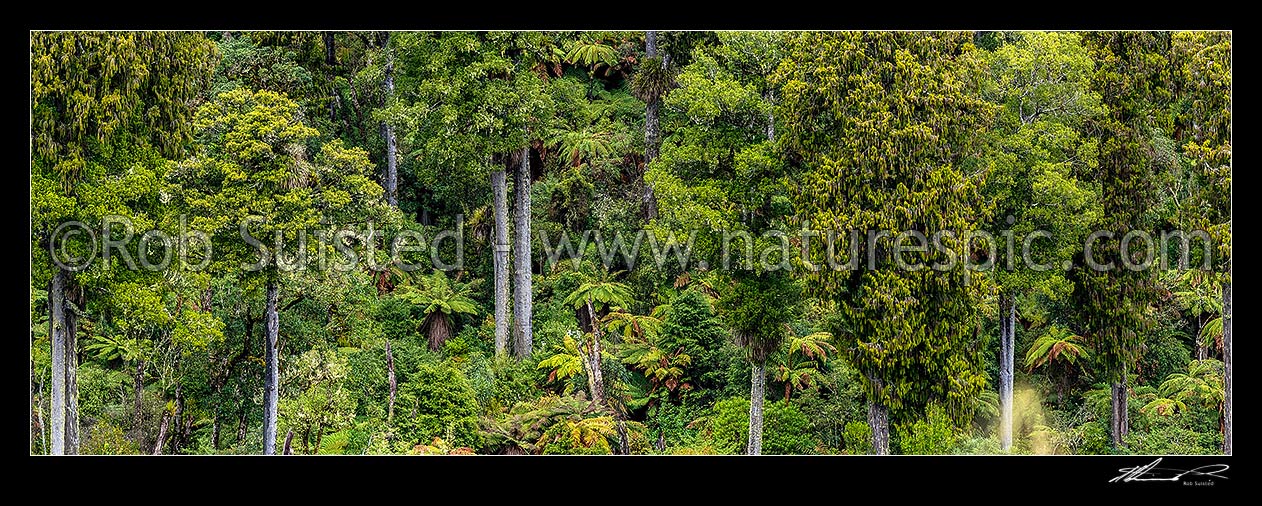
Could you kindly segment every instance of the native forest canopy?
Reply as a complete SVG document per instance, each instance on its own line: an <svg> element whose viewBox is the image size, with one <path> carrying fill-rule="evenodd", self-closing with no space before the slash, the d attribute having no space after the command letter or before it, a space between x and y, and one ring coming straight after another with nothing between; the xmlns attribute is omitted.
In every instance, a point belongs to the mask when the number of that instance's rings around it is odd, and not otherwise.
<svg viewBox="0 0 1262 506"><path fill-rule="evenodd" d="M31 32L30 454L522 455L563 454L1231 454L1231 34L1224 32Z"/></svg>

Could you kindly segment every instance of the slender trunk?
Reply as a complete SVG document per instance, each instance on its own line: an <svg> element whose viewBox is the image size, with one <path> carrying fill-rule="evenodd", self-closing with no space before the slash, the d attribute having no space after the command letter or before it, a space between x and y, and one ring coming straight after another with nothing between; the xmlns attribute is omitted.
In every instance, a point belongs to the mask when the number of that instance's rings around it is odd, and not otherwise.
<svg viewBox="0 0 1262 506"><path fill-rule="evenodd" d="M507 235L507 219L505 170L501 168L491 172L491 180L493 197L495 237L493 258L494 268L494 309L495 331L495 352L497 356L507 353L509 316L508 303L509 294L508 261L509 245Z"/></svg>
<svg viewBox="0 0 1262 506"><path fill-rule="evenodd" d="M515 221L514 225L515 239L513 258L514 262L514 308L513 312L514 332L514 354L519 358L529 357L533 350L532 313L531 220L531 186L530 147L522 148L514 179L515 191Z"/></svg>
<svg viewBox="0 0 1262 506"><path fill-rule="evenodd" d="M626 455L630 455L629 443L629 439L624 420L619 416L615 426L619 439L619 454Z"/></svg>
<svg viewBox="0 0 1262 506"><path fill-rule="evenodd" d="M291 427L287 432L284 443L282 453L284 455L292 455L292 442L294 434L293 430Z"/></svg>
<svg viewBox="0 0 1262 506"><path fill-rule="evenodd" d="M769 89L763 93L763 98L767 103L769 107L767 114L766 136L768 140L774 142L775 138L775 118L773 106L775 101L775 97L772 91Z"/></svg>
<svg viewBox="0 0 1262 506"><path fill-rule="evenodd" d="M328 83L332 84L334 80L333 75L333 67L337 64L336 60L335 37L333 32L326 31L321 33L325 51L326 77ZM336 104L339 98L334 88L329 103L329 116L330 122L336 123L337 118L336 111Z"/></svg>
<svg viewBox="0 0 1262 506"><path fill-rule="evenodd" d="M247 434L247 425L248 413L246 405L242 404L240 410L238 427L237 428L237 435L236 444L239 445L243 444Z"/></svg>
<svg viewBox="0 0 1262 506"><path fill-rule="evenodd" d="M161 455L165 440L171 416L169 411L164 410L159 429L159 432L154 447L152 451L152 455Z"/></svg>
<svg viewBox="0 0 1262 506"><path fill-rule="evenodd" d="M1195 340L1195 360L1206 360L1208 353L1208 348L1198 336ZM1201 317L1198 317L1197 329L1204 329L1205 323Z"/></svg>
<svg viewBox="0 0 1262 506"><path fill-rule="evenodd" d="M765 396L765 363L756 363L752 365L749 422L747 455L761 455L763 426L763 407Z"/></svg>
<svg viewBox="0 0 1262 506"><path fill-rule="evenodd" d="M77 316L74 309L83 307L82 292L73 289L70 285L74 280L67 278L67 288L72 288L66 292L66 301L72 303L64 309L65 341L65 387L66 391L65 402L65 436L64 451L66 455L78 455L79 443L79 418L77 377L78 363L77 340Z"/></svg>
<svg viewBox="0 0 1262 506"><path fill-rule="evenodd" d="M592 323L593 339L590 356L586 360L588 364L589 387L591 391L592 399L601 409L605 408L606 404L602 365L602 340L603 334L599 326L599 321L590 300L585 304Z"/></svg>
<svg viewBox="0 0 1262 506"><path fill-rule="evenodd" d="M44 451L48 451L48 444L46 426L43 414L44 382L40 380L35 400L36 422L40 436L41 447Z"/></svg>
<svg viewBox="0 0 1262 506"><path fill-rule="evenodd" d="M64 302L66 274L62 269L58 268L52 279L48 293L50 334L51 338L51 400L49 404L51 444L50 455L65 455L65 438L66 416L65 402L66 392L66 331L64 321Z"/></svg>
<svg viewBox="0 0 1262 506"><path fill-rule="evenodd" d="M646 102L645 125L645 142L646 146L644 168L645 173L649 164L658 157L660 148L660 136L659 115L661 98L657 96L650 96ZM653 187L648 181L643 181L642 207L646 221L656 216L656 206ZM646 31L646 58L653 58L658 56L658 31ZM665 66L666 61L663 56L662 65Z"/></svg>
<svg viewBox="0 0 1262 506"><path fill-rule="evenodd" d="M1015 301L1011 296L1000 295L1000 370L999 394L1001 407L1001 416L1000 433L1001 447L1005 452L1011 448L1013 436L1013 383L1015 316Z"/></svg>
<svg viewBox="0 0 1262 506"><path fill-rule="evenodd" d="M1111 436L1112 442L1115 448L1120 448L1125 446L1125 438L1128 432L1128 395L1125 370L1123 370L1120 381L1117 381L1112 384L1112 405L1111 428Z"/></svg>
<svg viewBox="0 0 1262 506"><path fill-rule="evenodd" d="M277 435L277 418L279 371L278 362L278 334L279 330L278 311L278 291L277 280L268 280L266 287L266 328L265 333L266 347L265 356L267 368L265 376L264 393L263 446L263 455L274 455Z"/></svg>
<svg viewBox="0 0 1262 506"><path fill-rule="evenodd" d="M325 430L323 426L319 426L317 431L316 436L314 447L314 451L308 454L319 454L322 447L322 438Z"/></svg>
<svg viewBox="0 0 1262 506"><path fill-rule="evenodd" d="M1060 380L1058 381L1057 394L1057 403L1058 407L1062 407L1064 402L1064 393L1067 388L1068 377L1068 373L1060 375Z"/></svg>
<svg viewBox="0 0 1262 506"><path fill-rule="evenodd" d="M134 404L133 423L138 439L143 429L143 372L145 364L145 360L138 360L137 363L134 378Z"/></svg>
<svg viewBox="0 0 1262 506"><path fill-rule="evenodd" d="M173 418L175 425L175 432L172 439L171 454L178 454L180 449L181 444L180 440L183 434L184 419L185 411L185 400L182 394L182 383L177 383L175 394L176 408Z"/></svg>
<svg viewBox="0 0 1262 506"><path fill-rule="evenodd" d="M216 451L220 449L221 433L221 422L220 403L216 400L214 415L212 421L212 434L211 441L212 449Z"/></svg>
<svg viewBox="0 0 1262 506"><path fill-rule="evenodd" d="M389 389L388 412L387 422L392 422L397 391L397 382L394 365L394 360L390 341L387 338L385 350L387 357L387 376Z"/></svg>
<svg viewBox="0 0 1262 506"><path fill-rule="evenodd" d="M386 147L386 160L385 189L388 206L397 207L397 140L392 126L383 120L380 124L384 143ZM392 102L395 88L394 83L394 75L393 54L388 50L389 33L388 31L382 48L386 51L384 74L385 104L388 105Z"/></svg>
<svg viewBox="0 0 1262 506"><path fill-rule="evenodd" d="M1224 423L1223 432L1224 436L1223 447L1224 454L1232 455L1232 359L1231 336L1232 315L1231 298L1231 281L1226 281L1223 285L1223 329L1222 333L1224 373L1224 408L1223 413Z"/></svg>

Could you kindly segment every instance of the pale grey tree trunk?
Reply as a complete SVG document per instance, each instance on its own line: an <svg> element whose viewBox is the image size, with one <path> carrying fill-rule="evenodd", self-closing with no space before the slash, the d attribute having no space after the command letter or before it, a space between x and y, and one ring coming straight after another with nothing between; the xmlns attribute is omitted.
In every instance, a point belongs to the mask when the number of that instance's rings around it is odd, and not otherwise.
<svg viewBox="0 0 1262 506"><path fill-rule="evenodd" d="M278 348L279 320L278 315L278 291L277 280L268 280L266 287L266 348L265 355L267 367L265 376L264 395L263 440L263 455L274 455L276 450L277 424L278 390L279 383Z"/></svg>
<svg viewBox="0 0 1262 506"><path fill-rule="evenodd" d="M602 343L603 333L600 328L598 318L589 299L585 304L592 323L593 342L590 350L590 354L585 360L588 365L588 381L592 400L603 410L606 406L605 390L603 381L602 358Z"/></svg>
<svg viewBox="0 0 1262 506"><path fill-rule="evenodd" d="M1126 373L1125 369L1123 369L1120 381L1116 381L1112 383L1112 393L1111 436L1112 442L1115 448L1125 447L1125 438L1128 432L1129 427L1128 412L1128 397Z"/></svg>
<svg viewBox="0 0 1262 506"><path fill-rule="evenodd" d="M763 426L763 407L765 396L765 363L755 363L752 365L748 441L747 450L747 455L761 455Z"/></svg>
<svg viewBox="0 0 1262 506"><path fill-rule="evenodd" d="M649 164L658 157L660 148L660 134L659 115L661 98L655 95L648 98L646 103L645 124L645 141L646 147L644 164L646 173ZM643 181L642 205L646 219L653 219L656 215L656 206L653 186L649 182ZM646 58L653 58L658 56L658 31L646 31ZM665 66L666 60L664 56L661 63Z"/></svg>
<svg viewBox="0 0 1262 506"><path fill-rule="evenodd" d="M515 195L514 252L514 309L513 313L514 331L514 354L521 359L531 356L533 347L532 316L531 219L531 183L530 148L526 147L521 150L520 159L514 174Z"/></svg>
<svg viewBox="0 0 1262 506"><path fill-rule="evenodd" d="M67 294L67 300L73 303L63 309L63 314L65 331L65 361L66 365L65 378L66 393L65 398L65 442L64 451L66 455L78 455L79 443L79 420L77 374L78 366L77 343L77 316L75 312L75 307L82 307L83 303L80 291L71 290ZM67 276L67 286L74 282Z"/></svg>
<svg viewBox="0 0 1262 506"><path fill-rule="evenodd" d="M212 420L212 425L211 446L213 450L220 450L221 432L221 415L220 410L221 406L219 401L217 400L214 407L214 414Z"/></svg>
<svg viewBox="0 0 1262 506"><path fill-rule="evenodd" d="M1231 336L1232 320L1231 293L1231 281L1223 283L1223 330L1222 338L1223 342L1224 386L1225 393L1224 404L1224 431L1223 452L1228 455L1232 455L1232 359ZM1230 268L1227 275L1230 276Z"/></svg>
<svg viewBox="0 0 1262 506"><path fill-rule="evenodd" d="M66 343L67 339L64 318L65 306L64 302L66 278L65 270L58 268L52 279L48 293L50 334L51 338L51 398L49 408L51 446L50 455L65 455L66 408Z"/></svg>
<svg viewBox="0 0 1262 506"><path fill-rule="evenodd" d="M1001 408L1000 437L1002 450L1007 451L1011 448L1013 436L1013 381L1015 317L1015 301L1011 296L1000 295L1000 348L999 393Z"/></svg>
<svg viewBox="0 0 1262 506"><path fill-rule="evenodd" d="M510 248L507 235L507 218L505 169L500 168L491 172L491 181L493 197L494 229L495 238L493 255L494 273L494 309L495 331L495 352L497 356L506 354L509 335L509 305L508 254Z"/></svg>
<svg viewBox="0 0 1262 506"><path fill-rule="evenodd" d="M392 207L398 207L397 190L397 140L393 127L383 120L380 124L383 138L386 146L386 159L385 190L388 205ZM388 47L389 32L387 32L383 48L385 52L384 84L385 92L385 104L388 105L392 102L395 90L394 81L394 71L393 56Z"/></svg>

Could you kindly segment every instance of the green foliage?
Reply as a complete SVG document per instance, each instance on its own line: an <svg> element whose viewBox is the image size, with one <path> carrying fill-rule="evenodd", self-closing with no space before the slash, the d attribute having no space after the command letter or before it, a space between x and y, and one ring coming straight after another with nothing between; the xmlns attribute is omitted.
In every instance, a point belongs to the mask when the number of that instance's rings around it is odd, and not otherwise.
<svg viewBox="0 0 1262 506"><path fill-rule="evenodd" d="M746 350L747 356L752 363L765 363L769 356L780 348L787 334L786 323L796 317L799 311L802 298L802 289L795 281L781 274L762 273L740 276L734 285L724 293L717 303L718 315L732 332L737 344Z"/></svg>
<svg viewBox="0 0 1262 506"><path fill-rule="evenodd" d="M92 426L88 436L82 443L81 452L85 455L133 455L142 453L135 443L127 439L122 429L116 425L106 422L100 422Z"/></svg>
<svg viewBox="0 0 1262 506"><path fill-rule="evenodd" d="M810 421L793 405L782 402L772 402L765 405L763 436L763 453L768 454L799 454L812 452L816 445L809 432ZM715 404L709 416L703 419L703 433L707 443L719 453L724 454L742 453L747 445L750 403L747 398L732 398L723 400Z"/></svg>
<svg viewBox="0 0 1262 506"><path fill-rule="evenodd" d="M1046 333L1037 338L1026 354L1025 365L1032 370L1055 362L1073 366L1081 359L1084 363L1091 355L1082 342L1081 336L1071 335L1069 331L1063 327L1051 326Z"/></svg>
<svg viewBox="0 0 1262 506"><path fill-rule="evenodd" d="M436 270L430 274L420 276L419 286L404 285L396 292L395 296L421 309L423 316L419 331L428 336L430 351L439 351L455 329L453 319L462 315L475 315L480 311L477 304L470 296L481 280L468 283L451 282L443 270Z"/></svg>
<svg viewBox="0 0 1262 506"><path fill-rule="evenodd" d="M897 426L897 430L899 445L902 454L911 455L926 455L947 454L955 446L957 438L956 429L943 407L936 405L930 405L927 410L925 418L910 423Z"/></svg>
<svg viewBox="0 0 1262 506"><path fill-rule="evenodd" d="M872 430L866 421L851 421L846 423L844 431L845 448L848 455L862 455L871 453L872 449Z"/></svg>
<svg viewBox="0 0 1262 506"><path fill-rule="evenodd" d="M781 90L776 141L802 159L803 170L791 188L798 220L819 230L850 230L917 231L929 238L946 229L954 234L942 242L951 251L962 251L956 239L975 229L988 212L974 174L982 170L973 154L994 113L994 107L978 98L975 83L980 69L967 33L796 33L787 43L786 56L770 79ZM834 333L864 376L871 400L887 406L895 418L921 410L932 398L941 399L957 421L969 418L972 401L986 383L976 359L964 353L981 286L950 252L933 248L897 259L926 266L920 270L899 269L889 247L870 252L865 245L858 245L856 258L876 264L855 270L825 268L805 273L811 293L836 299L842 313ZM811 263L828 266L825 246L811 248ZM844 265L853 255L844 252L832 265ZM948 265L947 269L929 269L930 265Z"/></svg>
<svg viewBox="0 0 1262 506"><path fill-rule="evenodd" d="M349 372L348 359L334 350L311 349L286 366L283 388L290 395L283 395L278 404L278 437L291 428L294 432L296 444L303 454L313 454L320 451L325 434L339 431L350 426L353 421L356 406L350 391L344 387Z"/></svg>
<svg viewBox="0 0 1262 506"><path fill-rule="evenodd" d="M1132 453L1142 455L1189 455L1220 454L1222 445L1222 435L1216 430L1199 430L1184 417L1175 416L1156 422L1148 430L1134 431L1126 437L1127 449Z"/></svg>
<svg viewBox="0 0 1262 506"><path fill-rule="evenodd" d="M398 428L400 440L415 444L430 443L436 436L459 446L479 447L480 440L477 430L479 409L475 392L461 372L448 365L425 365L420 366L399 389L399 396L395 409L394 427Z"/></svg>
<svg viewBox="0 0 1262 506"><path fill-rule="evenodd" d="M52 363L50 303L62 295L74 326L80 454L241 454L261 451L266 284L280 288L280 440L292 428L297 454L595 454L626 453L729 454L745 451L750 415L750 362L766 367L764 453L871 454L868 407L887 408L896 454L999 454L994 337L1001 301L1016 301L1016 346L1025 352L1015 394L1013 454L1211 454L1220 452L1227 406L1223 301L1231 270L1231 34L1227 32L659 32L656 57L647 57L644 32L32 32L31 36L31 453L48 453ZM532 240L535 357L493 357L492 233L495 224L486 177L525 147L530 154L530 209ZM99 222L112 214L129 220L136 238L68 277L64 293L47 293L57 268L49 246L80 256L92 253L85 233L58 244L52 231L67 220L83 221L102 239L123 239L122 224L101 235ZM1190 266L1131 271L1120 264L1126 232L1206 231L1186 244ZM202 269L132 270L126 260L155 259L164 246L137 243L151 228L170 235L203 230L214 253ZM388 262L390 239L404 231L432 238L460 226L463 262L455 271L433 270L428 250L403 253L416 272ZM1128 389L1129 435L1118 446L1110 442L1111 382ZM343 255L321 232L345 226L357 230L336 246L372 251L374 266L339 269ZM394 134L399 205L383 201L388 131ZM936 248L903 250L890 244L902 230L940 238ZM1093 241L1092 260L1115 265L1105 272L1086 268L1086 236L1096 229L1114 233ZM551 261L561 232L575 244L573 261ZM848 230L890 232L852 250ZM654 253L672 240L691 249L687 259ZM996 237L996 251L963 236L984 230ZM1185 245L1176 239L1153 253L1178 259ZM595 379L600 370L606 405L591 403ZM455 240L437 245L442 259L455 259ZM660 147L648 147L653 110ZM621 232L625 257L607 246ZM203 260L195 239L186 264ZM630 254L636 232L649 244ZM391 417L390 368L397 385ZM798 227L837 235L798 235Z"/></svg>

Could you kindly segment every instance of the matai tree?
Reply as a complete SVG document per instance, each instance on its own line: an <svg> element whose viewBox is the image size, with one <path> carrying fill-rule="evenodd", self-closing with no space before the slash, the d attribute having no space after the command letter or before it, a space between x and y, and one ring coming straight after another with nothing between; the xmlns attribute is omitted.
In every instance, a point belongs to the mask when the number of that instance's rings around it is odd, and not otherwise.
<svg viewBox="0 0 1262 506"><path fill-rule="evenodd" d="M908 420L935 400L943 403L959 424L966 419L985 382L976 354L969 352L982 276L966 263L984 264L986 248L976 252L961 240L976 229L987 213L979 190L986 170L980 163L978 133L987 129L994 109L976 94L978 63L969 33L883 33L801 33L790 38L786 58L772 77L781 94L777 104L777 142L793 154L801 168L794 191L797 216L805 229L827 232L816 239L806 285L814 293L838 301L841 315L833 332L865 379L874 453L889 453L890 418ZM849 230L886 232L886 239L855 240ZM903 234L907 248L895 248L895 239Z"/></svg>

